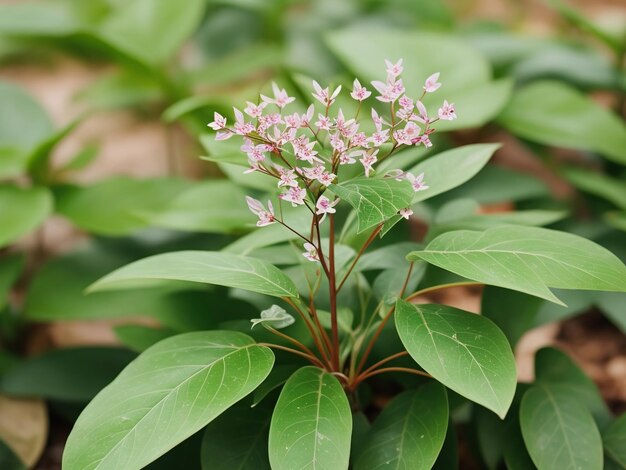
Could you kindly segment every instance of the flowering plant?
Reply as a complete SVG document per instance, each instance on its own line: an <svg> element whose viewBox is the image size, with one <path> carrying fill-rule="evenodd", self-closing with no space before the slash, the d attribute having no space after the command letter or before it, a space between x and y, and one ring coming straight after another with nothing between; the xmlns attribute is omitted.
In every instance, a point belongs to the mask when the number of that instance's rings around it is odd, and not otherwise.
<svg viewBox="0 0 626 470"><path fill-rule="evenodd" d="M353 117L339 107L342 87L325 88L313 81L313 103L303 112L288 112L295 98L273 83L273 97L262 95L257 103L248 102L243 112L235 108L233 125L218 112L210 124L218 140L240 138L247 161L246 173L259 173L274 181L275 192L266 203L247 195L246 202L266 240L263 245L254 232L223 251L184 251L157 255L128 265L99 280L91 289L104 290L170 280L191 281L228 287L231 295L247 300L262 311L243 328L225 322L216 329L174 335L148 348L87 406L70 435L63 461L68 469L142 468L204 427L203 462L209 468L333 469L394 467L429 468L452 452L444 449L452 403L467 400L489 417L505 418L511 407L526 409L531 428L554 425L548 414L535 413L548 403L567 404L567 394L541 379L519 398L511 332L503 332L492 309L480 315L427 301L433 292L459 285L488 285L563 304L550 288L625 291L626 267L606 249L574 235L535 227L496 224L483 230L446 230L428 237L427 245L403 242L370 248L404 219L410 219L420 202L464 183L484 166L498 146L489 144L464 146L423 160L405 170L406 147L429 147L437 121L456 119L455 106L444 100L433 118L422 99L440 88L438 72L425 79L420 97L407 97L402 77L403 61L387 62L386 81L372 81L376 96L356 79L349 97L357 104ZM368 392L386 376L405 391L392 399L370 426ZM535 442L542 435L523 435L534 461L542 460ZM217 458L227 447L230 451L225 462ZM582 409L576 419L591 420ZM366 112L366 100L376 104ZM254 255L242 256L233 247Z"/></svg>

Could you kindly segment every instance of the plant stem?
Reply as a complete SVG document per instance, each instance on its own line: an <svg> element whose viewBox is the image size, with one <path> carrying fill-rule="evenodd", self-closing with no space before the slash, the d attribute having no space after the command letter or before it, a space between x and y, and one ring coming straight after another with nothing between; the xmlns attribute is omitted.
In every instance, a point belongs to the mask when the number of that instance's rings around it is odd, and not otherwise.
<svg viewBox="0 0 626 470"><path fill-rule="evenodd" d="M334 246L335 242L334 237L335 233L334 220L334 214L328 214L330 227L329 242L329 289L331 317L332 342L333 344L332 359L334 371L340 372L340 364L339 351L340 347L338 330L337 309L337 293L338 291L335 276L335 259Z"/></svg>
<svg viewBox="0 0 626 470"><path fill-rule="evenodd" d="M426 372L414 369L402 367L390 367L386 368L378 369L366 375L362 376L361 380L364 380L373 376L384 373L391 372L403 372L421 376L425 377L432 378L432 376Z"/></svg>
<svg viewBox="0 0 626 470"><path fill-rule="evenodd" d="M308 347L299 341L294 338L275 329L270 326L265 326L265 328L272 333L280 337L293 344L299 348L305 353L313 357L317 357Z"/></svg>
<svg viewBox="0 0 626 470"><path fill-rule="evenodd" d="M451 283L435 286L430 287L419 290L411 294L403 300L410 301L414 299L419 296L445 289L453 287L468 286L481 286L485 283L470 281L460 281L462 282Z"/></svg>
<svg viewBox="0 0 626 470"><path fill-rule="evenodd" d="M305 358L315 365L325 370L324 364L320 362L318 358L314 356L311 356L305 353L291 348L276 344L272 343L268 343L262 342L264 343L258 343L259 345L288 352L301 357Z"/></svg>
<svg viewBox="0 0 626 470"><path fill-rule="evenodd" d="M381 224L375 228L358 252L350 266L348 270L340 282L337 288L337 292L339 292L347 280L356 265L358 261L365 251L373 241L378 234L382 230L383 224Z"/></svg>
<svg viewBox="0 0 626 470"><path fill-rule="evenodd" d="M328 363L330 363L329 358L313 326L309 320L306 315L291 299L287 297L283 297L283 300L289 304L298 313L305 323L308 329L317 348L324 360Z"/></svg>

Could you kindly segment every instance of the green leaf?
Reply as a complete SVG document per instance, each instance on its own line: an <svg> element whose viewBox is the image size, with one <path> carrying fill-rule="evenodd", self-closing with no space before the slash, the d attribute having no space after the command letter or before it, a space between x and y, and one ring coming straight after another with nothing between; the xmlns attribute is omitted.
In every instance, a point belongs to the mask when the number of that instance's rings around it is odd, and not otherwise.
<svg viewBox="0 0 626 470"><path fill-rule="evenodd" d="M144 62L155 65L164 63L174 55L195 30L202 19L205 6L204 0L191 0L186 2L184 8L167 0L137 0L132 2L120 3L101 26L98 33L107 42Z"/></svg>
<svg viewBox="0 0 626 470"><path fill-rule="evenodd" d="M260 318L255 319L251 319L252 324L251 329L258 324L267 324L273 328L278 329L286 328L295 322L295 318L291 315L287 313L285 309L277 305L273 305L260 313Z"/></svg>
<svg viewBox="0 0 626 470"><path fill-rule="evenodd" d="M17 364L6 372L0 381L0 390L4 393L17 396L38 397L68 402L88 402L103 388L117 376L120 372L136 355L127 350L116 348L94 347L84 347L49 351L39 356L27 359Z"/></svg>
<svg viewBox="0 0 626 470"><path fill-rule="evenodd" d="M251 407L256 407L261 402L274 390L282 386L299 367L292 365L277 365L272 370L272 371L266 379L254 392Z"/></svg>
<svg viewBox="0 0 626 470"><path fill-rule="evenodd" d="M269 429L272 416L273 403L269 402L253 409L246 403L240 403L232 407L208 425L205 430L202 441L201 454L202 468L208 470L269 470L268 445Z"/></svg>
<svg viewBox="0 0 626 470"><path fill-rule="evenodd" d="M455 104L459 118L455 121L447 122L440 127L446 130L477 127L494 118L506 103L510 92L511 83L507 81L492 82L489 64L484 57L476 50L463 41L444 34L402 31L395 29L373 28L369 25L336 31L327 36L327 43L333 53L355 73L362 82L385 79L384 60L404 58L404 71L403 75L408 96L421 96L424 80L433 73L440 72L443 85L441 91L424 96L425 107L435 110L440 105L444 98Z"/></svg>
<svg viewBox="0 0 626 470"><path fill-rule="evenodd" d="M626 209L626 182L615 179L592 171L573 168L569 168L564 171L565 178L577 188L583 191L605 199L609 201L621 209Z"/></svg>
<svg viewBox="0 0 626 470"><path fill-rule="evenodd" d="M487 468L491 470L497 469L499 464L503 457L503 449L506 436L503 432L504 426L504 422L494 414L482 407L474 407L472 410L472 418L475 429L476 437L481 456Z"/></svg>
<svg viewBox="0 0 626 470"><path fill-rule="evenodd" d="M520 291L562 304L549 288L619 291L625 291L626 266L614 255L604 248L590 241L572 234L535 227L511 226L500 226L482 232L462 230L444 233L430 242L424 250L411 253L408 258L412 260L421 259L471 280Z"/></svg>
<svg viewBox="0 0 626 470"><path fill-rule="evenodd" d="M414 242L401 242L385 246L374 250L368 251L361 257L355 269L360 271L377 270L383 270L392 269L406 262L406 254L411 251L422 248L422 245Z"/></svg>
<svg viewBox="0 0 626 470"><path fill-rule="evenodd" d="M623 414L610 425L604 432L602 437L603 439L605 454L610 460L617 464L618 468L626 469L626 441L626 414Z"/></svg>
<svg viewBox="0 0 626 470"><path fill-rule="evenodd" d="M255 220L253 215L247 207L245 201L246 192L228 180L214 180L200 183L179 193L161 206L154 206L142 212L141 216L151 225L183 231L215 233L228 233L246 228L252 225Z"/></svg>
<svg viewBox="0 0 626 470"><path fill-rule="evenodd" d="M368 433L365 449L358 458L355 465L356 470L369 470L386 468L423 469L430 469L435 462L444 442L448 425L448 402L445 388L434 381L416 390L403 393L392 400L377 418Z"/></svg>
<svg viewBox="0 0 626 470"><path fill-rule="evenodd" d="M0 247L7 245L27 234L39 226L51 212L52 208L52 199L48 190L44 188L35 188L25 189L9 185L0 185L0 228Z"/></svg>
<svg viewBox="0 0 626 470"><path fill-rule="evenodd" d="M626 334L626 315L624 311L624 306L626 301L626 297L624 294L604 292L600 292L596 298L596 303L606 317Z"/></svg>
<svg viewBox="0 0 626 470"><path fill-rule="evenodd" d="M427 372L446 386L463 396L490 409L503 418L506 414L514 395L517 380L515 363L512 351L506 338L500 330L487 318L454 308L441 305L414 305L398 299L395 315L396 328L403 344L413 359Z"/></svg>
<svg viewBox="0 0 626 470"><path fill-rule="evenodd" d="M412 202L417 203L461 185L478 173L486 164L494 153L500 146L499 144L471 144L443 152L427 159L419 163L408 171L416 175L424 173L424 180L429 188L415 193Z"/></svg>
<svg viewBox="0 0 626 470"><path fill-rule="evenodd" d="M149 327L141 325L118 325L113 327L114 333L119 341L133 351L142 352L158 342L176 334L177 333L173 330Z"/></svg>
<svg viewBox="0 0 626 470"><path fill-rule="evenodd" d="M90 287L91 291L125 288L133 288L139 285L149 286L159 280L178 280L219 285L243 289L263 294L280 297L298 297L297 289L292 280L274 266L261 260L227 253L200 251L181 251L152 256L127 265L102 278Z"/></svg>
<svg viewBox="0 0 626 470"><path fill-rule="evenodd" d="M232 405L247 395L262 382L269 373L273 364L273 354L268 348L257 345L247 336L237 332L211 331L183 334L169 338L148 349L133 362L87 406L77 421L68 439L63 457L63 468L97 469L142 468L202 428Z"/></svg>
<svg viewBox="0 0 626 470"><path fill-rule="evenodd" d="M622 120L584 95L562 83L553 81L537 81L520 89L514 93L513 98L498 119L503 126L513 133L527 139L552 146L584 150L595 151L618 163L626 163L626 127Z"/></svg>
<svg viewBox="0 0 626 470"><path fill-rule="evenodd" d="M554 348L542 348L535 355L535 381L540 384L545 384L569 394L573 398L587 407L593 416L599 429L603 429L611 421L612 417L596 385L565 353Z"/></svg>
<svg viewBox="0 0 626 470"><path fill-rule="evenodd" d="M458 438L454 424L451 420L448 425L446 434L442 449L433 467L433 470L455 470L459 468L458 443Z"/></svg>
<svg viewBox="0 0 626 470"><path fill-rule="evenodd" d="M305 367L298 370L286 383L277 402L270 426L269 449L270 462L273 470L291 470L297 468L310 468L335 470L348 469L352 426L352 416L346 395L341 385L335 377L315 367Z"/></svg>
<svg viewBox="0 0 626 470"><path fill-rule="evenodd" d="M26 465L22 462L18 456L10 446L2 440L0 440L0 467L4 470L25 470L27 469Z"/></svg>
<svg viewBox="0 0 626 470"><path fill-rule="evenodd" d="M0 101L2 105L0 112L0 140L2 148L14 148L22 150L26 153L52 134L54 130L51 119L42 107L28 94L20 87L9 82L0 80ZM8 7L20 7L24 5L3 5L1 11ZM5 17L3 11L0 15L0 30L2 29L1 24Z"/></svg>
<svg viewBox="0 0 626 470"><path fill-rule="evenodd" d="M21 254L14 254L0 259L0 311L6 306L8 299L10 290L19 277L24 267L25 261L25 257Z"/></svg>
<svg viewBox="0 0 626 470"><path fill-rule="evenodd" d="M89 232L102 235L116 236L127 235L147 226L149 222L142 214L161 209L175 197L186 189L190 187L190 183L180 180L163 178L140 180L127 177L116 177L83 187L73 186L65 186L56 188L56 211L71 220L77 226Z"/></svg>
<svg viewBox="0 0 626 470"><path fill-rule="evenodd" d="M573 396L567 390L555 388L547 385L535 385L526 392L522 400L520 411L520 420L523 437L533 462L540 470L564 470L569 469L602 470L603 464L602 441L598 430L589 411Z"/></svg>
<svg viewBox="0 0 626 470"><path fill-rule="evenodd" d="M347 202L357 211L358 219L358 233L379 224L396 215L400 210L409 206L414 196L414 191L408 181L398 181L394 179L378 179L361 177L347 181L338 185L333 184L328 188L339 197Z"/></svg>
<svg viewBox="0 0 626 470"><path fill-rule="evenodd" d="M73 33L79 28L80 24L70 8L66 4L58 2L24 2L17 4L4 4L0 6L0 31L1 35L34 36L64 36Z"/></svg>
<svg viewBox="0 0 626 470"><path fill-rule="evenodd" d="M524 334L533 327L533 322L537 315L539 309L544 303L544 301L536 297L523 293L491 286L486 286L483 292L481 310L482 315L490 319L503 331L512 347L514 347Z"/></svg>

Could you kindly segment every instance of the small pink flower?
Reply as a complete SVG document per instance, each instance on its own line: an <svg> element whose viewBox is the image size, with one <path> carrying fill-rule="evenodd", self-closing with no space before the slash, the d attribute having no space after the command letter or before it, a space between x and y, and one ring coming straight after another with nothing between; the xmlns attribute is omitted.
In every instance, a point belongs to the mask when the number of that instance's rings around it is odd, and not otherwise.
<svg viewBox="0 0 626 470"><path fill-rule="evenodd" d="M290 187L286 192L279 195L279 198L286 201L291 202L293 207L304 204L304 199L306 196L306 190L295 186L297 187Z"/></svg>
<svg viewBox="0 0 626 470"><path fill-rule="evenodd" d="M300 126L303 127L307 127L310 125L310 121L312 120L314 112L314 106L312 103L307 110L305 114L301 115L300 120Z"/></svg>
<svg viewBox="0 0 626 470"><path fill-rule="evenodd" d="M336 209L334 207L338 204L339 200L338 198L331 202L328 198L324 196L320 196L316 204L316 210L317 208L316 215L323 215L319 221L320 223L324 221L326 214L332 214L336 213Z"/></svg>
<svg viewBox="0 0 626 470"><path fill-rule="evenodd" d="M372 135L368 140L374 147L379 147L385 143L389 138L389 129L385 129L387 130L377 132Z"/></svg>
<svg viewBox="0 0 626 470"><path fill-rule="evenodd" d="M357 150L355 151L349 152L345 152L340 155L340 157L339 161L341 165L349 164L353 164L357 162L355 157L366 155L364 150Z"/></svg>
<svg viewBox="0 0 626 470"><path fill-rule="evenodd" d="M313 80L313 85L315 92L311 94L326 107L327 107L333 104L340 91L342 87L338 86L331 95L329 87L322 89L317 81Z"/></svg>
<svg viewBox="0 0 626 470"><path fill-rule="evenodd" d="M428 189L430 187L425 184L423 180L424 176L424 172L416 176L411 173L407 172L406 174L406 178L411 184L414 191L417 192Z"/></svg>
<svg viewBox="0 0 626 470"><path fill-rule="evenodd" d="M377 157L378 149L371 151L366 154L359 160L362 164L364 168L366 178L369 177L370 172L373 171L373 164L377 162Z"/></svg>
<svg viewBox="0 0 626 470"><path fill-rule="evenodd" d="M413 212L411 208L404 208L399 211L399 215L408 220L411 215L413 215Z"/></svg>
<svg viewBox="0 0 626 470"><path fill-rule="evenodd" d="M382 126L385 125L390 125L382 119L378 114L374 108L371 109L371 114L372 120L374 123L377 131L379 132L382 130Z"/></svg>
<svg viewBox="0 0 626 470"><path fill-rule="evenodd" d="M365 133L363 132L356 132L351 138L350 143L350 147L363 147L367 146L367 137Z"/></svg>
<svg viewBox="0 0 626 470"><path fill-rule="evenodd" d="M226 140L230 138L235 134L229 130L225 130L223 131L218 131L216 134L215 140L217 141L221 141Z"/></svg>
<svg viewBox="0 0 626 470"><path fill-rule="evenodd" d="M216 131L224 129L226 126L227 122L226 118L217 112L214 112L214 121L208 124L207 126Z"/></svg>
<svg viewBox="0 0 626 470"><path fill-rule="evenodd" d="M355 100L362 101L368 98L371 94L371 92L361 85L358 79L355 79L353 83L353 90L351 93L351 97Z"/></svg>
<svg viewBox="0 0 626 470"><path fill-rule="evenodd" d="M233 108L236 120L234 127L235 133L242 135L246 135L254 131L255 127L250 123L246 123L243 113L237 108Z"/></svg>
<svg viewBox="0 0 626 470"><path fill-rule="evenodd" d="M254 118L259 118L263 113L263 109L267 106L267 102L261 102L261 103L257 105L249 101L247 101L247 106L244 110L245 113Z"/></svg>
<svg viewBox="0 0 626 470"><path fill-rule="evenodd" d="M336 177L336 175L332 173L328 172L325 172L316 179L324 186L329 186L333 182Z"/></svg>
<svg viewBox="0 0 626 470"><path fill-rule="evenodd" d="M318 115L318 121L314 124L321 130L329 130L331 125L331 123L330 118L321 114Z"/></svg>
<svg viewBox="0 0 626 470"><path fill-rule="evenodd" d="M277 167L278 172L279 174L279 178L278 187L284 187L282 186L291 187L297 187L298 185L296 178L295 170L282 168L283 167Z"/></svg>
<svg viewBox="0 0 626 470"><path fill-rule="evenodd" d="M298 113L294 113L291 115L285 116L284 121L285 119L286 126L290 128L299 128L301 125L301 118L299 114Z"/></svg>
<svg viewBox="0 0 626 470"><path fill-rule="evenodd" d="M427 78L423 87L424 91L428 93L433 92L440 88L441 84L438 81L440 73L438 72L433 74Z"/></svg>
<svg viewBox="0 0 626 470"><path fill-rule="evenodd" d="M419 113L418 115L414 115L413 119L417 121L427 125L431 123L433 121L427 116L427 111L424 105L419 99L416 103L416 107Z"/></svg>
<svg viewBox="0 0 626 470"><path fill-rule="evenodd" d="M274 212L273 207L271 201L268 201L268 207L267 211L260 201L257 200L246 195L246 201L249 208L259 219L256 225L260 227L272 224L276 221Z"/></svg>
<svg viewBox="0 0 626 470"><path fill-rule="evenodd" d="M308 242L304 244L305 251L306 250L303 254L303 256L307 259L312 262L316 262L319 261L319 255L317 250L315 246Z"/></svg>
<svg viewBox="0 0 626 470"><path fill-rule="evenodd" d="M440 119L445 120L453 120L457 118L455 111L455 108L453 103L448 103L447 100L444 100L443 106L438 110L438 114Z"/></svg>
<svg viewBox="0 0 626 470"><path fill-rule="evenodd" d="M385 60L387 74L392 77L398 77L403 71L403 59L401 58L394 64L390 61L386 59Z"/></svg>
<svg viewBox="0 0 626 470"><path fill-rule="evenodd" d="M284 108L288 104L294 101L296 99L293 97L289 97L285 89L279 89L276 83L272 82L272 87L274 95L273 99L263 95L261 95L262 100L267 103L276 104L280 109Z"/></svg>

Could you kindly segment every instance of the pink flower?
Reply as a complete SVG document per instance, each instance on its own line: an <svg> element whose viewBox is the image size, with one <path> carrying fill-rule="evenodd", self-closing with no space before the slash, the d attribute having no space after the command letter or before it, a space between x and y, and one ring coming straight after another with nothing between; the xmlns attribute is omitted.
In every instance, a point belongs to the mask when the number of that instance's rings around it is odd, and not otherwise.
<svg viewBox="0 0 626 470"><path fill-rule="evenodd" d="M372 135L368 140L374 147L379 147L386 142L389 138L389 129L385 129L387 130L377 132Z"/></svg>
<svg viewBox="0 0 626 470"><path fill-rule="evenodd" d="M279 89L276 83L272 82L272 87L274 95L273 99L263 95L261 95L262 100L267 103L271 103L276 104L280 109L284 108L288 104L294 101L296 99L293 97L289 97L285 89Z"/></svg>
<svg viewBox="0 0 626 470"><path fill-rule="evenodd" d="M316 179L324 186L329 186L333 182L336 177L336 175L332 173L328 172L325 172Z"/></svg>
<svg viewBox="0 0 626 470"><path fill-rule="evenodd" d="M438 114L440 119L445 120L453 120L457 118L455 111L455 108L453 103L448 103L447 100L444 100L443 106L438 110Z"/></svg>
<svg viewBox="0 0 626 470"><path fill-rule="evenodd" d="M355 151L349 152L347 153L345 152L340 155L340 157L339 161L341 165L349 164L353 164L357 162L356 161L355 157L366 155L364 150L357 150Z"/></svg>
<svg viewBox="0 0 626 470"><path fill-rule="evenodd" d="M374 87L379 92L379 96L376 97L379 101L384 102L394 102L405 92L405 88L401 79L397 80L389 81L385 83L378 81L373 81L371 82Z"/></svg>
<svg viewBox="0 0 626 470"><path fill-rule="evenodd" d="M372 151L371 150L367 153L359 160L362 164L364 168L366 178L369 177L369 173L373 170L373 164L377 162L377 157L378 149Z"/></svg>
<svg viewBox="0 0 626 470"><path fill-rule="evenodd" d="M296 186L294 187L290 187L286 192L279 195L279 198L286 201L291 202L293 207L304 204L304 199L306 196L306 190Z"/></svg>
<svg viewBox="0 0 626 470"><path fill-rule="evenodd" d="M303 114L300 118L300 126L303 127L307 127L310 125L310 121L312 120L314 112L314 106L312 103L307 110L305 114Z"/></svg>
<svg viewBox="0 0 626 470"><path fill-rule="evenodd" d="M336 213L336 209L334 207L338 204L339 200L338 198L331 202L328 198L324 196L320 196L316 204L316 210L317 208L316 215L322 215L321 219L319 220L320 224L325 218L327 214L332 214Z"/></svg>
<svg viewBox="0 0 626 470"><path fill-rule="evenodd" d="M429 187L423 182L424 174L425 173L422 173L417 176L416 176L411 173L407 172L406 174L406 178L411 184L414 191L416 192L428 189Z"/></svg>
<svg viewBox="0 0 626 470"><path fill-rule="evenodd" d="M431 123L433 121L427 116L427 111L424 105L419 99L416 103L416 107L419 113L418 115L414 115L413 119L417 121L427 125Z"/></svg>
<svg viewBox="0 0 626 470"><path fill-rule="evenodd" d="M254 118L259 118L263 113L263 109L267 106L267 102L263 102L257 105L249 101L247 101L247 106L244 110L245 113Z"/></svg>
<svg viewBox="0 0 626 470"><path fill-rule="evenodd" d="M368 98L371 94L371 92L361 85L358 79L355 79L353 83L353 90L351 93L351 97L355 100L362 101Z"/></svg>
<svg viewBox="0 0 626 470"><path fill-rule="evenodd" d="M399 76L403 71L403 65L402 67L403 59L401 58L397 61L398 62L394 64L390 61L386 59L385 58L385 63L387 68L386 70L388 75L394 78Z"/></svg>
<svg viewBox="0 0 626 470"><path fill-rule="evenodd" d="M207 126L216 131L224 129L226 126L227 122L226 118L217 112L214 112L214 121L208 124L207 125Z"/></svg>
<svg viewBox="0 0 626 470"><path fill-rule="evenodd" d="M378 114L374 108L372 108L371 111L371 116L374 123L377 131L379 132L382 130L382 126L385 125L390 125L382 119Z"/></svg>
<svg viewBox="0 0 626 470"><path fill-rule="evenodd" d="M437 81L439 78L440 73L438 72L433 74L427 78L423 87L424 91L428 93L433 92L440 88L441 84Z"/></svg>
<svg viewBox="0 0 626 470"><path fill-rule="evenodd" d="M342 87L338 86L331 95L328 87L323 90L317 81L314 80L312 81L315 92L311 94L325 106L328 107L333 104L340 91Z"/></svg>
<svg viewBox="0 0 626 470"><path fill-rule="evenodd" d="M277 168L279 174L279 178L278 187L284 187L282 186L293 187L297 187L298 185L296 178L295 170L291 169L281 168L283 167L277 167Z"/></svg>
<svg viewBox="0 0 626 470"><path fill-rule="evenodd" d="M319 128L317 129L329 130L331 125L331 123L330 118L325 116L321 114L318 115L318 121L314 124Z"/></svg>
<svg viewBox="0 0 626 470"><path fill-rule="evenodd" d="M215 140L217 141L221 141L226 140L232 137L235 134L231 131L229 130L225 130L223 131L218 131L216 134Z"/></svg>
<svg viewBox="0 0 626 470"><path fill-rule="evenodd" d="M399 215L408 220L409 218L413 213L412 209L410 208L404 208L399 211Z"/></svg>
<svg viewBox="0 0 626 470"><path fill-rule="evenodd" d="M304 244L305 251L306 250L303 254L303 256L307 259L312 262L316 262L319 261L319 255L317 250L315 246L308 242Z"/></svg>
<svg viewBox="0 0 626 470"><path fill-rule="evenodd" d="M249 208L259 219L256 224L256 225L260 227L272 224L276 221L274 212L273 207L271 201L268 201L268 207L267 211L260 201L257 200L246 195L246 201Z"/></svg>
<svg viewBox="0 0 626 470"><path fill-rule="evenodd" d="M237 108L233 108L236 120L234 127L235 133L242 135L246 135L254 131L255 127L250 123L246 123L243 113Z"/></svg>

